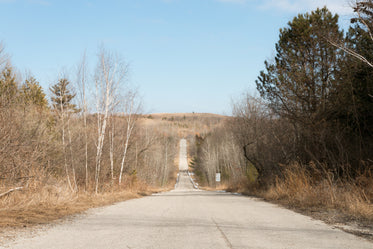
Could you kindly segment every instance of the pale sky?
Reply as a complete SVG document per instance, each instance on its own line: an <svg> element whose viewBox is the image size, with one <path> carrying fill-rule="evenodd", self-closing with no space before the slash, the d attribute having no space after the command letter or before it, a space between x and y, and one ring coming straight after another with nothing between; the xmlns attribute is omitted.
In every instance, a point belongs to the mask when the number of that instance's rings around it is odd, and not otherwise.
<svg viewBox="0 0 373 249"><path fill-rule="evenodd" d="M264 61L273 57L280 28L285 27L294 16L326 5L332 12L340 14L340 23L346 30L352 13L350 5L351 0L121 0L0 0L0 39L4 44L14 66L22 73L31 72L46 91L61 73L73 74L72 68L77 64L86 49L88 60L94 62L99 47L102 43L107 49L120 53L130 66L130 82L138 87L143 99L145 112L206 112L224 114L231 114L231 100L236 98L246 91L256 95L255 81L260 71L264 69Z"/></svg>

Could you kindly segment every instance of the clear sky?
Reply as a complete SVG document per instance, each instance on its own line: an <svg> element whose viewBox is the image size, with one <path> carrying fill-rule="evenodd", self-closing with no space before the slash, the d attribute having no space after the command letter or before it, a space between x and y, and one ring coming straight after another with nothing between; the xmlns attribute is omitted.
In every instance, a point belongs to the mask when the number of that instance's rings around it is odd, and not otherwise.
<svg viewBox="0 0 373 249"><path fill-rule="evenodd" d="M103 44L107 49L120 53L130 65L130 82L138 87L143 99L145 112L207 112L225 114L231 114L231 100L236 98L246 91L256 95L255 80L259 73L264 67L264 61L273 57L275 44L278 40L279 29L299 13L303 13L325 5L334 13L339 13L341 25L347 27L352 10L348 0L118 0L0 0L0 40L2 40L14 66L22 73L29 71L36 77L46 91L50 84L54 83L61 72L71 72L86 49L89 61L95 61L99 45Z"/></svg>

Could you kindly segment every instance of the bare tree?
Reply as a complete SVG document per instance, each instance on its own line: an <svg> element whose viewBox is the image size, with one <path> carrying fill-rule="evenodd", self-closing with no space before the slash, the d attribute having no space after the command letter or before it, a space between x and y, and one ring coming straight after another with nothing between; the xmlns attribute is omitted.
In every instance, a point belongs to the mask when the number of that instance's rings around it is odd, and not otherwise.
<svg viewBox="0 0 373 249"><path fill-rule="evenodd" d="M168 167L168 153L169 155L168 149L170 142L169 143L169 139L166 135L164 138L164 146L165 150L164 161L164 167L162 177L161 186L164 186L167 180L168 172L169 174Z"/></svg>
<svg viewBox="0 0 373 249"><path fill-rule="evenodd" d="M74 184L74 191L77 191L78 189L78 187L76 179L75 163L73 150L72 145L72 140L70 124L71 119L69 114L67 121L67 130L69 142L70 161L71 169L72 169L72 173Z"/></svg>
<svg viewBox="0 0 373 249"><path fill-rule="evenodd" d="M99 61L97 66L95 79L96 87L96 101L97 123L97 142L96 146L97 150L96 156L95 179L95 192L98 193L99 182L99 178L101 167L101 160L103 148L106 129L109 115L112 112L115 105L115 97L120 86L124 83L125 77L127 74L127 65L116 55L107 51L102 47L99 54Z"/></svg>
<svg viewBox="0 0 373 249"><path fill-rule="evenodd" d="M2 67L5 63L6 65L9 60L9 57L8 56L5 52L5 48L3 42L0 42L0 69L2 69Z"/></svg>
<svg viewBox="0 0 373 249"><path fill-rule="evenodd" d="M122 180L122 176L126 157L129 143L133 129L135 125L136 119L136 114L138 114L140 110L141 106L139 102L137 101L138 97L137 95L138 95L136 91L128 91L128 92L123 104L124 112L124 116L126 120L126 125L125 129L126 129L124 147L121 164L119 176L119 184L121 184Z"/></svg>
<svg viewBox="0 0 373 249"><path fill-rule="evenodd" d="M356 17L351 19L351 23L361 23L365 28L372 42L373 42L373 35L372 31L373 25L373 0L363 0L359 1L355 1L355 2L352 7L357 16ZM369 66L373 68L373 62L368 60L366 57L354 50L339 42L337 42L329 38L328 37L328 41L334 46L341 49L348 54L367 64Z"/></svg>
<svg viewBox="0 0 373 249"><path fill-rule="evenodd" d="M110 171L112 182L114 179L114 146L115 128L115 120L113 115L111 115L110 120L111 130L109 131L110 149Z"/></svg>
<svg viewBox="0 0 373 249"><path fill-rule="evenodd" d="M85 190L87 190L89 181L88 160L88 135L87 120L88 108L86 94L87 82L87 70L86 53L84 53L81 60L80 64L78 65L77 74L77 82L80 95L80 104L83 116L84 133L85 153Z"/></svg>

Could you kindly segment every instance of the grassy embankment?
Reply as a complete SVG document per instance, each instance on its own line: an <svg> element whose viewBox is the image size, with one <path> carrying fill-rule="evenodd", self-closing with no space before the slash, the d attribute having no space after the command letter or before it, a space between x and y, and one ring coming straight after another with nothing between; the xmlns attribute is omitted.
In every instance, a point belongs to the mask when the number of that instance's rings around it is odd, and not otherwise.
<svg viewBox="0 0 373 249"><path fill-rule="evenodd" d="M245 183L240 185L225 185L227 190L240 192L247 195L256 196L280 204L284 206L315 217L331 223L359 223L361 226L373 229L373 175L368 172L362 173L355 181L349 180L340 180L336 181L330 177L320 176L320 172L311 172L298 164L294 164L289 166L284 166L283 174L283 178L279 179L268 188L264 189L254 185Z"/></svg>

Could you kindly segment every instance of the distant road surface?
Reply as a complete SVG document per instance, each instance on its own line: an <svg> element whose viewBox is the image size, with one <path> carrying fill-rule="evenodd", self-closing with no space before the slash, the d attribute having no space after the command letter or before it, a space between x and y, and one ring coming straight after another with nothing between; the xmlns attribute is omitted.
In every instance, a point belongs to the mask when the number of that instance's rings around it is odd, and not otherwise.
<svg viewBox="0 0 373 249"><path fill-rule="evenodd" d="M219 248L292 249L318 249L322 248L335 249L373 249L373 243L333 228L321 222L265 202L252 198L220 192L209 192L194 189L187 174L182 170L175 190L139 199L130 200L107 207L91 210L88 214L38 233L34 237L20 238L7 246L11 248L60 249L72 248L76 249L81 248L93 249L98 248L166 248L175 249L186 248L197 249ZM186 140L180 140L180 169L187 170L186 153Z"/></svg>

